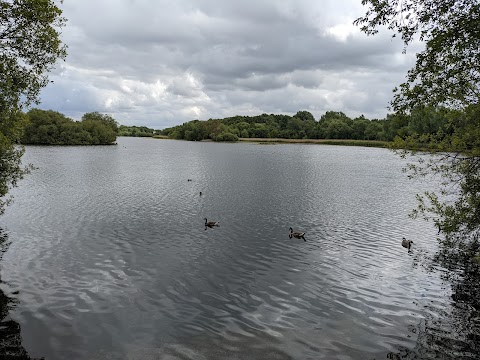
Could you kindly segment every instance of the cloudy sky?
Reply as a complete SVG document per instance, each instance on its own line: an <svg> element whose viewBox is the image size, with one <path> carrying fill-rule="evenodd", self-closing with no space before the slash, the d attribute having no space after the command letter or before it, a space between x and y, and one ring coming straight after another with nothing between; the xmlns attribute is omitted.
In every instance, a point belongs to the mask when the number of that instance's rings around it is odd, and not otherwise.
<svg viewBox="0 0 480 360"><path fill-rule="evenodd" d="M56 110L78 121L85 112L96 111L112 115L120 124L144 126L160 129L195 119L220 118L237 115L255 115L267 113L294 115L299 110L309 110L317 119L327 111L342 111L352 118L363 114L368 118L384 118L393 88L404 80L407 71L413 64L415 55L411 47L402 55L403 44L385 30L373 38L362 33L351 23L367 11L358 0L112 0L65 1L61 6L68 21L63 31L63 40L68 46L68 56L51 75L53 82L42 92L40 108Z"/></svg>

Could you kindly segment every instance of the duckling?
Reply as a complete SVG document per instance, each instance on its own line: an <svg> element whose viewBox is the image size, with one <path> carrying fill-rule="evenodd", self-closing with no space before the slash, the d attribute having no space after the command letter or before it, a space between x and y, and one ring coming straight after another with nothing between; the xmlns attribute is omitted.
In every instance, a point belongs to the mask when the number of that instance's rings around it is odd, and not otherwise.
<svg viewBox="0 0 480 360"><path fill-rule="evenodd" d="M301 238L305 241L307 240L304 238L305 232L297 232L299 231L293 232L293 230L290 226L289 231L290 229L289 237L291 238L293 237L301 239L299 238Z"/></svg>
<svg viewBox="0 0 480 360"><path fill-rule="evenodd" d="M205 228L210 227L210 228L212 227L219 226L219 222L213 221L207 221L207 218L204 218L205 222Z"/></svg>
<svg viewBox="0 0 480 360"><path fill-rule="evenodd" d="M402 239L402 246L406 248L410 251L411 245L412 243L413 245L413 241L411 240L407 240L404 236Z"/></svg>

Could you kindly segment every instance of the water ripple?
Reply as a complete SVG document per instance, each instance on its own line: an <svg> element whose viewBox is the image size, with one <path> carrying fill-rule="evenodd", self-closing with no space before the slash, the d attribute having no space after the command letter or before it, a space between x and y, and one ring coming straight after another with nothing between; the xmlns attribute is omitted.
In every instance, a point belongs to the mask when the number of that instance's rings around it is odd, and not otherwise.
<svg viewBox="0 0 480 360"><path fill-rule="evenodd" d="M27 160L40 167L16 193L17 200L4 217L13 243L2 262L2 290L20 301L12 316L21 325L24 345L31 355L48 359L268 359L339 359L382 358L405 349L413 352L431 336L460 347L461 341L452 336L451 327L431 326L449 317L450 289L441 281L441 268L425 270L426 257L435 250L435 232L428 224L416 222L406 217L422 187L398 176L402 161L385 150L335 147L285 146L267 147L120 139L127 146L93 150L89 148L27 148ZM399 242L403 236L415 239L413 254L408 254ZM306 232L306 241L288 237L288 227ZM220 227L204 230L204 217L220 222Z"/></svg>

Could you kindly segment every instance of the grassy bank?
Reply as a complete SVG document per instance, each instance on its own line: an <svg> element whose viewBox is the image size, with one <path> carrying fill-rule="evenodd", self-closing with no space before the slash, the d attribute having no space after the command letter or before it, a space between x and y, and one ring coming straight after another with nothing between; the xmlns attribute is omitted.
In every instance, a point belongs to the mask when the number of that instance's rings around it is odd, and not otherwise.
<svg viewBox="0 0 480 360"><path fill-rule="evenodd" d="M354 140L348 139L344 140L340 139L294 139L272 138L239 138L238 141L241 142L249 142L263 145L286 144L312 144L335 145L352 146L375 147L385 148L389 147L390 143L385 141L367 140ZM160 139L173 139L169 137L162 135L154 135L153 138ZM211 139L200 140L203 142L212 141Z"/></svg>

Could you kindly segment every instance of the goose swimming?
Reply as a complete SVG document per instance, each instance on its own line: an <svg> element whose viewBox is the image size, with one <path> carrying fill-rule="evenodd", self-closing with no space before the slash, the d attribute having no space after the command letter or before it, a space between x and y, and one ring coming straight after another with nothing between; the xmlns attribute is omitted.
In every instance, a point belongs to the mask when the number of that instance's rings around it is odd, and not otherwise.
<svg viewBox="0 0 480 360"><path fill-rule="evenodd" d="M301 232L297 231L294 232L292 228L290 226L289 231L290 229L289 237L291 238L293 237L301 239L299 238L301 238L305 241L307 240L304 238L305 232Z"/></svg>
<svg viewBox="0 0 480 360"><path fill-rule="evenodd" d="M406 248L410 251L411 245L412 243L413 245L413 241L411 240L407 240L404 236L402 239L402 246Z"/></svg>
<svg viewBox="0 0 480 360"><path fill-rule="evenodd" d="M205 227L212 227L219 226L219 222L215 221L207 221L207 218L204 218L205 222Z"/></svg>

